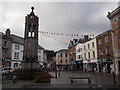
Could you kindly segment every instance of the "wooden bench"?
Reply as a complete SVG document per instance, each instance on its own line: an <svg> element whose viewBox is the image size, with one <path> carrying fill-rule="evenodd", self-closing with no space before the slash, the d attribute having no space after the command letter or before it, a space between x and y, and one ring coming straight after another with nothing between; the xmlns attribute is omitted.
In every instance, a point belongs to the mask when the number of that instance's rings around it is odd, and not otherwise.
<svg viewBox="0 0 120 90"><path fill-rule="evenodd" d="M73 79L88 79L88 83L92 83L91 82L92 77L88 76L86 77L69 77L70 80L71 78L71 83L73 83Z"/></svg>

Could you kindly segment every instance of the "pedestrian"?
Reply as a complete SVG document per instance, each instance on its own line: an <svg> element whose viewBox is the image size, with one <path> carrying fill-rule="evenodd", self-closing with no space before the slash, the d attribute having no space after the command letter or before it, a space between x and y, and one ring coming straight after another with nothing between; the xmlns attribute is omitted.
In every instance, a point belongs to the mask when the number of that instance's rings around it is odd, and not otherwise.
<svg viewBox="0 0 120 90"><path fill-rule="evenodd" d="M92 72L94 73L94 68L92 68Z"/></svg>
<svg viewBox="0 0 120 90"><path fill-rule="evenodd" d="M84 68L85 72L87 72L87 70L88 69Z"/></svg>

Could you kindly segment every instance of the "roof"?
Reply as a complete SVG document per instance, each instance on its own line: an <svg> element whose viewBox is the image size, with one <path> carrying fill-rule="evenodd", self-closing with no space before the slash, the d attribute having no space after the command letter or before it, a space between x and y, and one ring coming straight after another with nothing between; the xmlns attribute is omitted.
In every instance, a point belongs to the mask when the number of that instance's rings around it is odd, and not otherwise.
<svg viewBox="0 0 120 90"><path fill-rule="evenodd" d="M67 49L62 49L57 52L59 53L66 52L70 51Z"/></svg>
<svg viewBox="0 0 120 90"><path fill-rule="evenodd" d="M109 11L107 16L110 20L111 18L111 17L115 15L115 14L120 12L120 6L117 7L117 8L110 13Z"/></svg>
<svg viewBox="0 0 120 90"><path fill-rule="evenodd" d="M13 34L11 34L12 40L14 43L23 44L24 44L24 38L21 37Z"/></svg>
<svg viewBox="0 0 120 90"><path fill-rule="evenodd" d="M44 49L42 46L38 45L38 49Z"/></svg>

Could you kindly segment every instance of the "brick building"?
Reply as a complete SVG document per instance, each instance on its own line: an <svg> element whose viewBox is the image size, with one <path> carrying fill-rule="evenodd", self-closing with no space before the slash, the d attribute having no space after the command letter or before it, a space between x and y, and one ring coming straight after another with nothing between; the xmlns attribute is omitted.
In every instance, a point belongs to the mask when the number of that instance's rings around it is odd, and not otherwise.
<svg viewBox="0 0 120 90"><path fill-rule="evenodd" d="M78 39L73 39L72 41L71 39L68 47L69 51L70 64L71 70L76 70L77 69L76 62L76 47Z"/></svg>
<svg viewBox="0 0 120 90"><path fill-rule="evenodd" d="M112 33L111 32L113 31L109 30L107 31L106 31L100 34L96 37L97 45L97 52L98 56L97 54L98 58L99 70L99 72L109 72L110 73L112 68L110 67L114 65L112 65L113 63L113 56L114 58L113 52L112 37Z"/></svg>
<svg viewBox="0 0 120 90"><path fill-rule="evenodd" d="M107 16L110 21L111 28L113 32L112 31L113 43L114 59L114 70L116 74L119 74L120 70L120 7L119 5L116 9L111 12L110 13L109 11Z"/></svg>

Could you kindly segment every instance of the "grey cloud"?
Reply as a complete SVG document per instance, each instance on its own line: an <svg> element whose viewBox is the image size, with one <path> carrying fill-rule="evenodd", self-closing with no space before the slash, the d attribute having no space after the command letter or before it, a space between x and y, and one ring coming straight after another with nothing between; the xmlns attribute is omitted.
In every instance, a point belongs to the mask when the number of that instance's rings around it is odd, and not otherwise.
<svg viewBox="0 0 120 90"><path fill-rule="evenodd" d="M30 7L33 6L35 7L35 11L36 15L38 15L40 19L39 22L40 22L39 26L39 30L41 30L51 32L65 33L86 34L96 34L105 31L110 28L109 21L106 16L107 13L105 12L111 11L117 7L117 2L112 3L108 3L102 2L103 3L97 2L89 2L83 3L79 2L59 2L61 3L55 2L51 3L45 2L47 3L37 2L38 3L30 2L25 3L25 2L23 3L2 3L2 8L3 12L2 14L3 24L4 24L1 29L4 32L6 28L11 28L12 32L13 33L22 36L24 36L24 30L25 16L31 12L31 11ZM45 36L40 34L39 39L39 41L40 45L47 49L59 50L61 48L67 48L68 46L61 43ZM59 36L55 36L51 35L53 37L59 40L64 42L69 43L69 40L76 37ZM13 14L11 13L14 12L17 14L12 17L8 17L4 15L7 13ZM15 16L18 14L20 14L20 16ZM6 27L9 26L11 27ZM79 38L78 36L77 38ZM8 25L9 24L11 25Z"/></svg>

